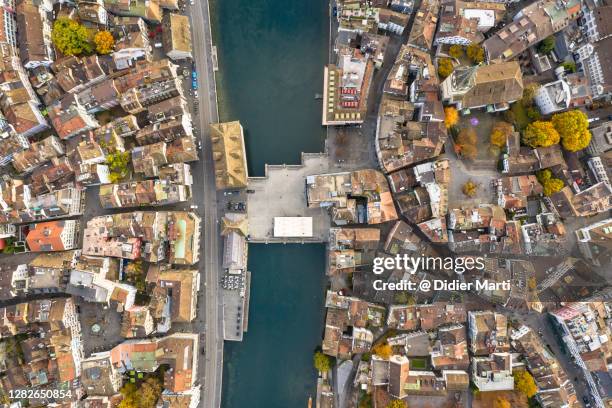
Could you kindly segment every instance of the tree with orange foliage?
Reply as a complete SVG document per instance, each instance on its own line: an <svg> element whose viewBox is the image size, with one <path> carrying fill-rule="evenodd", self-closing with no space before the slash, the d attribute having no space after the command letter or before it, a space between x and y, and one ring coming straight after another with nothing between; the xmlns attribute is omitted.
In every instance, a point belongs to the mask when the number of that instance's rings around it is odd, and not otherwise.
<svg viewBox="0 0 612 408"><path fill-rule="evenodd" d="M387 343L379 343L378 345L374 346L372 350L374 354L386 360L390 358L393 353L392 347Z"/></svg>
<svg viewBox="0 0 612 408"><path fill-rule="evenodd" d="M115 43L113 36L109 31L100 31L95 34L94 38L94 42L96 47L96 52L99 54L107 54L111 53L114 47Z"/></svg>
<svg viewBox="0 0 612 408"><path fill-rule="evenodd" d="M453 107L446 107L444 108L445 118L445 122L446 128L451 128L457 124L459 119L459 116L457 110Z"/></svg>
<svg viewBox="0 0 612 408"><path fill-rule="evenodd" d="M477 137L476 133L473 128L469 127L461 130L457 136L455 141L456 147L455 145L456 152L464 158L469 160L473 160L477 157L478 150L476 146L477 141Z"/></svg>
<svg viewBox="0 0 612 408"><path fill-rule="evenodd" d="M501 148L505 146L508 138L511 134L513 130L512 125L506 122L497 122L493 127L490 137L490 143L495 146Z"/></svg>
<svg viewBox="0 0 612 408"><path fill-rule="evenodd" d="M512 408L510 402L505 398L501 396L498 396L494 402L494 408Z"/></svg>

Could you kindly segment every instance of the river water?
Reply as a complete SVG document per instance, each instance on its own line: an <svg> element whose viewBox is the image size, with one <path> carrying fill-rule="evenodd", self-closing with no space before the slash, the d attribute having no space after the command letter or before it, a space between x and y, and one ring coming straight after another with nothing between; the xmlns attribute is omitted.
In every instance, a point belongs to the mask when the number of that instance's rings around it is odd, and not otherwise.
<svg viewBox="0 0 612 408"><path fill-rule="evenodd" d="M322 69L328 54L328 1L321 0L213 0L210 11L213 22L213 42L217 45L219 65L217 80L221 121L240 120L244 128L250 176L263 176L265 164L298 164L300 152L317 152L322 151L325 133L321 125L321 101L314 96L322 92ZM312 364L313 351L320 344L323 328L325 245L251 244L249 248L249 269L252 273L249 327L242 343L225 343L222 408L306 408L309 396L316 397L316 373Z"/></svg>
<svg viewBox="0 0 612 408"><path fill-rule="evenodd" d="M323 66L327 61L329 31L328 2L324 0L212 0L214 4L211 14L213 21L213 40L218 49L219 70L217 76L220 116L223 121L240 120L244 127L250 176L263 176L264 164L298 164L300 152L322 152L325 133L321 125L321 100L315 100L315 94L322 94Z"/></svg>
<svg viewBox="0 0 612 408"><path fill-rule="evenodd" d="M251 300L248 331L241 343L225 342L222 408L306 408L309 396L316 397L316 372L313 367L313 354L316 347L320 345L323 325L325 245L308 245L256 244L249 247L249 268L252 274Z"/></svg>

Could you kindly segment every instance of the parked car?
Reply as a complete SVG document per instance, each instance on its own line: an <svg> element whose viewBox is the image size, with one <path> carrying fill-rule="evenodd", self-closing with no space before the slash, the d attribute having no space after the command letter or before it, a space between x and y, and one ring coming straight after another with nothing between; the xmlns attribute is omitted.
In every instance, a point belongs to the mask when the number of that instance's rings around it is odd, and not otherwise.
<svg viewBox="0 0 612 408"><path fill-rule="evenodd" d="M192 83L192 87L195 91L196 90L198 89L198 85L196 80L193 80Z"/></svg>

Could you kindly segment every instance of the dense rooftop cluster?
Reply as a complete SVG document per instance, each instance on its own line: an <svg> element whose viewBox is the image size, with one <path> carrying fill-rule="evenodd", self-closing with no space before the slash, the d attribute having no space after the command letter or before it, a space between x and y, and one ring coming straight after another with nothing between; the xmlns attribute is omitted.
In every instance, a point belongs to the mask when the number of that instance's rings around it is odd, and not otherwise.
<svg viewBox="0 0 612 408"><path fill-rule="evenodd" d="M357 82L358 93L343 92L344 71L334 66L326 67L323 123L343 137L372 137L360 128L375 129L374 145L379 169L366 170L384 176L388 183L377 182L377 196L354 191L353 172L308 176L305 183L309 206L331 207L327 270L330 282L322 353L334 358L341 376L353 369L353 388L334 387L322 369L320 406L333 407L335 398L361 406L421 406L424 395L441 404L466 404L462 397L471 391L480 404L500 404L571 408L587 402L601 408L612 402L609 362L610 308L604 279L610 267L612 244L611 132L609 119L609 64L605 64L610 36L610 5L605 1L540 1L510 6L504 1L466 2L458 0L423 0L416 10L410 1L343 1L337 3L338 32L334 48L340 65L347 55L359 56L361 71L347 78ZM432 259L482 259L482 269L458 270L434 262L414 268L385 267L383 273L372 268L404 256ZM450 287L428 291L418 289L422 280L440 279L470 285L484 281L491 284L464 290ZM354 96L358 104L343 106L356 109L366 103L378 115L339 116L339 107ZM374 196L393 216L373 219L368 210ZM559 355L549 343L555 336L569 354ZM337 135L338 150L344 151L345 139ZM370 37L386 47L369 48ZM386 24L392 20L402 26L391 31ZM368 320L358 319L360 309L367 310Z"/></svg>
<svg viewBox="0 0 612 408"><path fill-rule="evenodd" d="M0 282L0 327L2 365L0 369L0 392L4 398L17 389L62 389L70 392L63 397L43 396L28 400L28 406L115 407L123 398L132 398L136 389L148 386L154 403L196 407L199 401L198 357L200 353L200 335L175 326L190 325L195 319L200 279L196 264L200 256L201 220L197 213L183 210L191 199L193 180L190 163L199 160L198 135L193 127L187 91L192 85L191 67L178 69L192 57L190 18L182 14L177 1L117 2L113 1L39 2L20 0L6 7L0 22L0 209L0 242L3 254ZM21 406L25 400L10 397L12 405ZM109 213L106 209L128 209Z"/></svg>

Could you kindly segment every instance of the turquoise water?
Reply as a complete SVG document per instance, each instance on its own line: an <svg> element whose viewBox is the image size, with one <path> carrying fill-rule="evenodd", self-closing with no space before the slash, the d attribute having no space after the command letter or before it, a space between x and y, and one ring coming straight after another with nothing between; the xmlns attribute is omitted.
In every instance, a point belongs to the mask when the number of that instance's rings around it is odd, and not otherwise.
<svg viewBox="0 0 612 408"><path fill-rule="evenodd" d="M315 95L322 93L323 65L328 61L328 0L212 0L213 40L218 49L219 70L216 77L221 121L240 120L244 128L250 176L262 176L265 164L299 163L300 152L322 152L325 133L321 125L321 100L315 100ZM249 246L249 269L252 273L249 328L242 343L227 342L225 346L222 408L299 408L307 406L308 397L316 395L316 374L312 362L313 350L320 345L323 327L325 249L323 245L259 245Z"/></svg>
<svg viewBox="0 0 612 408"><path fill-rule="evenodd" d="M313 245L251 244L249 248L249 269L252 273L251 298L248 330L242 343L225 342L222 408L307 408L308 396L316 397L316 372L313 367L312 359L315 348L320 345L323 328L325 245Z"/></svg>
<svg viewBox="0 0 612 408"><path fill-rule="evenodd" d="M222 121L240 120L245 130L249 175L254 176L263 176L264 164L294 164L299 162L300 152L322 152L325 133L321 125L321 100L315 100L315 95L322 93L323 65L327 62L329 29L328 0L212 0L213 37L218 49L219 70L217 75L220 115Z"/></svg>

